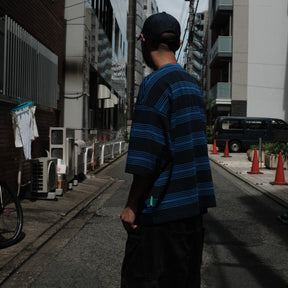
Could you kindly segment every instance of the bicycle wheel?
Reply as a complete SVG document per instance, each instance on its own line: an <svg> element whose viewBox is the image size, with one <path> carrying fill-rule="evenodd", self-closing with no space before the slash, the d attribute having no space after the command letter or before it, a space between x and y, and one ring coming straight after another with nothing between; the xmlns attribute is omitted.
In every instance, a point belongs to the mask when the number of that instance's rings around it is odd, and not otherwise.
<svg viewBox="0 0 288 288"><path fill-rule="evenodd" d="M5 182L0 181L0 248L4 248L12 245L16 243L21 235L23 224L23 217L22 208L19 200L15 193L7 186Z"/></svg>

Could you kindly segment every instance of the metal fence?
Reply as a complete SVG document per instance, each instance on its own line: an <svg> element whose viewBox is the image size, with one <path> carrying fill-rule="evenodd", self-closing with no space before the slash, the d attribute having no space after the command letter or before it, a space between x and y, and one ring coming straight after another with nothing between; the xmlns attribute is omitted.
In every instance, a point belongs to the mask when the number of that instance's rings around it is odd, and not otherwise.
<svg viewBox="0 0 288 288"><path fill-rule="evenodd" d="M116 155L120 155L122 153L127 150L127 143L124 141L118 140L120 141L98 142L93 145L86 147L84 158L84 174L86 175L89 171L93 170L97 167L102 166L105 162L105 161L113 159Z"/></svg>
<svg viewBox="0 0 288 288"><path fill-rule="evenodd" d="M0 69L2 70L0 74L3 78L0 83L2 84L0 88L2 94L7 97L13 99L28 100L46 107L57 108L58 90L58 56L56 55L32 36L19 25L6 15L0 19L0 27L2 36L0 46L4 48L4 53L0 54L3 65Z"/></svg>

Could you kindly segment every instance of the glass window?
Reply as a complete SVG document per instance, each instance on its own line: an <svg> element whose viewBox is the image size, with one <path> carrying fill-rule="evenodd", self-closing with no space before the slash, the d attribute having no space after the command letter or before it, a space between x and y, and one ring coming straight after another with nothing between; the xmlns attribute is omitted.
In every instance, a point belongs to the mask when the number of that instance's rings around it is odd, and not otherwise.
<svg viewBox="0 0 288 288"><path fill-rule="evenodd" d="M121 42L120 31L118 23L115 17L115 45L114 50L117 56L118 54L119 56L119 46Z"/></svg>
<svg viewBox="0 0 288 288"><path fill-rule="evenodd" d="M246 123L246 129L249 130L260 130L267 129L267 122L264 120L247 120Z"/></svg>
<svg viewBox="0 0 288 288"><path fill-rule="evenodd" d="M235 130L243 129L242 123L240 122L243 122L239 119L232 119L230 120L226 119L222 121L222 129L226 130L235 129L233 130L237 129Z"/></svg>
<svg viewBox="0 0 288 288"><path fill-rule="evenodd" d="M281 120L275 119L273 119L272 122L272 128L275 129L287 130L288 128L288 124L285 122Z"/></svg>

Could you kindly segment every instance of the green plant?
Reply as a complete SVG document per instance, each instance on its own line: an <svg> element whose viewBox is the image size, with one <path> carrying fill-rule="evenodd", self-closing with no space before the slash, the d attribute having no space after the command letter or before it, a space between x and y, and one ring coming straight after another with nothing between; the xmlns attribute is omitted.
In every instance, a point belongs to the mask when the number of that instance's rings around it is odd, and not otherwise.
<svg viewBox="0 0 288 288"><path fill-rule="evenodd" d="M250 149L253 150L256 148L258 151L259 149L259 145L252 145L251 144Z"/></svg>
<svg viewBox="0 0 288 288"><path fill-rule="evenodd" d="M278 156L281 151L284 159L288 159L288 143L280 142L276 142L274 143L263 143L262 146L262 151L263 151L268 155L276 155ZM252 150L256 149L259 150L259 145L251 145L250 148Z"/></svg>
<svg viewBox="0 0 288 288"><path fill-rule="evenodd" d="M206 135L208 144L212 144L213 132L213 127L207 126L206 129Z"/></svg>
<svg viewBox="0 0 288 288"><path fill-rule="evenodd" d="M278 155L281 151L282 153L282 157L283 155L284 159L288 159L288 143L278 142L274 142L276 143L264 143L262 147L262 150L268 155Z"/></svg>

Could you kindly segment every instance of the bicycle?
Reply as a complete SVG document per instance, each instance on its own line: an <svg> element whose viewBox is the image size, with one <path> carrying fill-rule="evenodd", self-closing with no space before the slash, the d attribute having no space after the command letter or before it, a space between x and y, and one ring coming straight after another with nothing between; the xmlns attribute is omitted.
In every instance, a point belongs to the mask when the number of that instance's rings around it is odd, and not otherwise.
<svg viewBox="0 0 288 288"><path fill-rule="evenodd" d="M0 249L5 248L14 244L19 240L22 232L23 222L23 214L21 205L19 200L16 194L6 183L0 180Z"/></svg>

